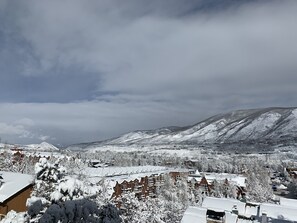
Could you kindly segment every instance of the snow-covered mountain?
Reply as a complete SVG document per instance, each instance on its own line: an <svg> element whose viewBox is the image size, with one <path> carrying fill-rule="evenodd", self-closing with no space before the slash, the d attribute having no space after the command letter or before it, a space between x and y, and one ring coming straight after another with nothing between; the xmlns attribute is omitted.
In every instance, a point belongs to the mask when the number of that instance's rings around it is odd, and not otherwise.
<svg viewBox="0 0 297 223"><path fill-rule="evenodd" d="M51 152L55 152L59 151L59 148L51 144L46 142L41 142L43 143L37 144L22 145L14 144L0 143L0 149L5 149L9 150L16 149L20 149L30 151L37 151L41 152L42 151Z"/></svg>
<svg viewBox="0 0 297 223"><path fill-rule="evenodd" d="M133 144L142 145L182 144L212 144L245 143L247 144L260 142L270 144L277 143L277 144L290 141L293 142L297 142L297 108L267 108L263 109L240 110L214 116L207 119L192 126L184 127L183 128L177 127L163 128L155 130L136 131L125 134L117 138L101 142L86 144L84 144L84 148L88 149L88 148L101 145L129 145Z"/></svg>
<svg viewBox="0 0 297 223"><path fill-rule="evenodd" d="M25 150L43 151L51 151L49 152L59 151L59 149L53 145L46 142L43 142L39 144L34 144L19 146L19 148L21 148Z"/></svg>

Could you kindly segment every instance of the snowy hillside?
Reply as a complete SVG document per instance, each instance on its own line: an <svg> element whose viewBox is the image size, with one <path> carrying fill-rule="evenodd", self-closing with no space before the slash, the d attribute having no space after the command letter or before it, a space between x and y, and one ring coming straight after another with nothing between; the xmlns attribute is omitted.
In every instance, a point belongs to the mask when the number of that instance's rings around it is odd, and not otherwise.
<svg viewBox="0 0 297 223"><path fill-rule="evenodd" d="M43 142L39 144L32 144L28 145L20 146L19 147L25 150L44 151L50 151L54 152L55 151L59 151L59 149L53 145L46 142Z"/></svg>
<svg viewBox="0 0 297 223"><path fill-rule="evenodd" d="M264 109L240 110L214 116L192 126L180 128L176 127L172 128L164 128L156 130L130 132L117 138L101 142L87 144L83 145L85 149L106 145L146 145L179 144L206 144L239 143L248 143L263 142L268 144L272 143L293 142L297 141L297 108L268 108Z"/></svg>

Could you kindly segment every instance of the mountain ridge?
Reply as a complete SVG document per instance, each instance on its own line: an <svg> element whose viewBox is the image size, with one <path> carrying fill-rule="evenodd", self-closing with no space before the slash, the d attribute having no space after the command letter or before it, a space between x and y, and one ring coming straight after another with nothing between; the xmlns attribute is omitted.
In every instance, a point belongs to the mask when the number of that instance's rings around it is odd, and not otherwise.
<svg viewBox="0 0 297 223"><path fill-rule="evenodd" d="M282 143L287 140L297 142L297 107L270 107L270 108L238 110L215 115L193 125L182 127L166 127L153 130L138 130L124 134L119 137L99 142L90 143L86 143L84 148L107 145L151 145L174 144L217 144L244 143L248 144L260 142L273 143Z"/></svg>

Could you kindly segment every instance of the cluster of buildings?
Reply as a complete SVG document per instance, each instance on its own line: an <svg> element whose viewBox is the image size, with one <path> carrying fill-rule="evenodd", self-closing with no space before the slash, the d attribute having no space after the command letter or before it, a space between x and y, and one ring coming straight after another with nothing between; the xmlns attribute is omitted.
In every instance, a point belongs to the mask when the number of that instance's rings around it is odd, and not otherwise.
<svg viewBox="0 0 297 223"><path fill-rule="evenodd" d="M235 191L236 197L241 199L244 197L246 189L246 177L234 174L228 174L208 173L200 174L197 170L195 171L187 169L176 169L160 166L143 166L121 167L107 166L93 162L94 164L89 166L86 171L88 177L94 181L94 183L99 181L100 179L104 179L107 189L108 196L118 203L119 208L122 205L120 204L122 195L133 192L138 199L144 199L147 197L153 198L157 196L160 189L164 184L167 176L173 180L173 183L180 179L187 181L189 190L197 190L206 196L212 194L213 190L215 190L215 182L219 182L224 185L226 192L232 187Z"/></svg>
<svg viewBox="0 0 297 223"><path fill-rule="evenodd" d="M232 174L205 173L201 174L197 171L192 171L188 169L176 169L159 166L139 166L125 167L103 166L101 164L92 162L95 164L87 168L86 172L91 179L92 177L95 182L102 178L105 180L108 185L108 192L111 198L117 199L123 194L133 192L140 199L147 197L155 197L160 187L164 185L165 175L170 176L174 182L182 178L188 182L188 189L199 190L206 195L210 195L215 188L215 182L222 182L227 192L232 185L236 190L237 198L241 198L245 195L246 181L246 177L240 175Z"/></svg>
<svg viewBox="0 0 297 223"><path fill-rule="evenodd" d="M159 188L164 184L164 176L163 174L157 175L151 174L153 175L142 177L139 179L131 180L129 181L125 180L121 182L117 182L115 186L114 187L114 191L111 197L116 199L118 198L123 194L134 192L136 197L139 199L144 199L147 197L155 197L157 193Z"/></svg>
<svg viewBox="0 0 297 223"><path fill-rule="evenodd" d="M12 164L19 163L23 161L24 161L25 158L28 158L28 160L34 162L34 163L38 162L40 158L45 158L49 159L53 157L58 158L64 158L64 155L56 151L41 151L29 150L25 150L21 148L17 147L12 147L8 149L4 149L0 147L0 155L4 156L8 156L11 161Z"/></svg>
<svg viewBox="0 0 297 223"><path fill-rule="evenodd" d="M147 197L155 197L158 192L159 188L164 185L166 175L171 176L173 180L177 180L182 177L188 177L188 169L180 169L178 170L166 167L160 166L143 166L121 167L115 167L111 166L101 167L96 166L96 168L88 167L85 171L92 182L97 182L103 178L107 186L107 192L109 197L115 200L121 197L121 195L132 192L140 199L143 199Z"/></svg>
<svg viewBox="0 0 297 223"><path fill-rule="evenodd" d="M192 206L188 208L185 212L183 217L181 223L246 223L293 223L297 222L297 200L288 199L282 198L280 200L280 204L258 203L249 203L240 201L235 199L221 198L206 197L202 203L202 207L198 207Z"/></svg>
<svg viewBox="0 0 297 223"><path fill-rule="evenodd" d="M210 195L215 188L215 182L219 183L223 186L222 191L226 194L222 194L226 197L228 197L228 196L227 192L234 188L237 190L233 192L235 193L237 199L242 199L245 197L246 187L246 177L242 175L233 174L221 173L205 173L201 174L197 169L195 172L190 172L188 178L188 182L189 188L198 189L202 190L202 193L205 193L206 195Z"/></svg>

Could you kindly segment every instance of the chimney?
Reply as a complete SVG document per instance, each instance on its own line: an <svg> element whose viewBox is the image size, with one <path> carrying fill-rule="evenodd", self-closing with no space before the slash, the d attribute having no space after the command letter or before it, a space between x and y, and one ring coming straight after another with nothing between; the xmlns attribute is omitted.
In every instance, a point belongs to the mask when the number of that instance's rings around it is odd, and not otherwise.
<svg viewBox="0 0 297 223"><path fill-rule="evenodd" d="M263 211L262 214L261 223L268 223L267 217L267 213Z"/></svg>
<svg viewBox="0 0 297 223"><path fill-rule="evenodd" d="M237 210L237 205L234 205L232 208L232 213L238 215L239 213L238 208Z"/></svg>

